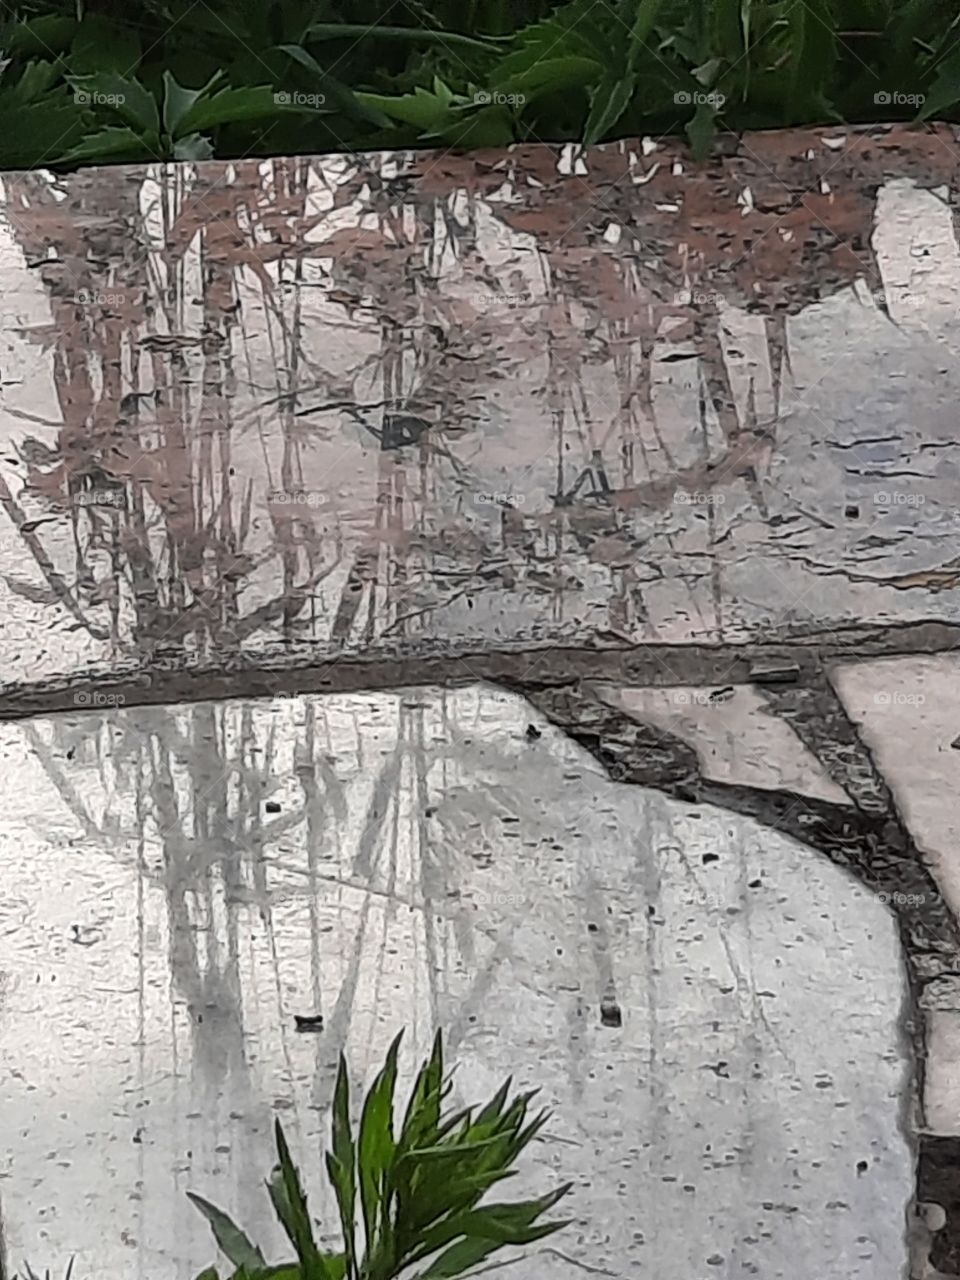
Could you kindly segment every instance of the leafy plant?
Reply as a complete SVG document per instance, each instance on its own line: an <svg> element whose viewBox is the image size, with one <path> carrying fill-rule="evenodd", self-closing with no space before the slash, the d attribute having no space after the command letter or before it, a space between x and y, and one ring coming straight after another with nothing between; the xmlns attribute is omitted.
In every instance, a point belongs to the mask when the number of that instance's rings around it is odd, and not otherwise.
<svg viewBox="0 0 960 1280"><path fill-rule="evenodd" d="M276 1277L280 1280L393 1280L402 1273L414 1280L446 1280L463 1275L502 1247L529 1244L565 1226L565 1222L538 1222L568 1191L570 1183L531 1201L480 1204L487 1190L512 1175L517 1157L548 1121L548 1111L527 1119L536 1090L510 1098L509 1078L486 1105L448 1113L442 1107L453 1085L444 1077L442 1039L438 1031L430 1057L421 1066L398 1134L393 1119L400 1035L392 1043L384 1065L365 1098L358 1130L351 1128L348 1070L341 1054L332 1110L332 1149L326 1156L326 1170L337 1200L343 1244L341 1253L322 1252L317 1246L299 1173L292 1159L279 1120L275 1126L278 1162L266 1186L274 1209L295 1251L296 1261L268 1267L259 1249L223 1211L196 1194L187 1193L209 1222L219 1248L234 1266L233 1280ZM219 1280L217 1270L208 1267L196 1280ZM413 1275L408 1269L422 1264Z"/></svg>
<svg viewBox="0 0 960 1280"><path fill-rule="evenodd" d="M19 9L0 24L0 167L72 166L103 161L271 155L442 144L458 148L501 145L520 140L592 142L629 135L686 132L699 154L705 152L716 130L777 127L802 123L960 117L960 18L953 0L605 0L408 0L396 11L373 0L146 0L136 8L102 0L21 0Z"/></svg>

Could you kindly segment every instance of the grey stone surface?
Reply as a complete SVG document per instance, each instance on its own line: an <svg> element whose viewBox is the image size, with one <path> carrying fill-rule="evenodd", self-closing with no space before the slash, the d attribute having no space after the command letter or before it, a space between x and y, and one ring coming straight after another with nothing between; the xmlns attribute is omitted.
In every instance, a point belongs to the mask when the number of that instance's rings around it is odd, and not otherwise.
<svg viewBox="0 0 960 1280"><path fill-rule="evenodd" d="M908 1053L898 1025L905 991L891 915L848 876L797 843L744 819L608 781L593 759L540 719L541 739L526 738L532 711L516 696L481 688L80 714L4 728L1 735L0 1072L0 1185L11 1257L59 1269L76 1250L80 1274L186 1276L211 1257L205 1229L183 1194L191 1187L234 1212L275 1245L259 1180L271 1162L270 1123L279 1114L297 1152L316 1173L338 1050L346 1048L357 1086L368 1081L396 1029L408 1026L401 1077L426 1050L437 1021L447 1029L458 1100L488 1094L511 1072L522 1085L539 1084L556 1115L512 1190L543 1190L571 1177L574 1224L517 1269L532 1280L587 1274L700 1278L747 1275L794 1280L896 1280L904 1268L903 1211L911 1190L912 1154L900 1123ZM293 1014L322 1011L328 1024L321 1036L296 1035ZM614 991L623 1027L601 1026L599 1002ZM332 1206L312 1178L313 1206L329 1232Z"/></svg>

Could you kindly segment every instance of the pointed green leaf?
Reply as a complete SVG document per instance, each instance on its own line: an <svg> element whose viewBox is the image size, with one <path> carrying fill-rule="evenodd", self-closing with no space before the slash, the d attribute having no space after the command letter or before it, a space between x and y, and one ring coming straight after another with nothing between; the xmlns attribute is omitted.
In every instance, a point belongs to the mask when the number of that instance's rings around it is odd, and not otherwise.
<svg viewBox="0 0 960 1280"><path fill-rule="evenodd" d="M592 92L590 112L584 130L584 144L589 145L600 142L616 125L632 101L635 91L635 80L633 76L620 74L606 77L597 84Z"/></svg>
<svg viewBox="0 0 960 1280"><path fill-rule="evenodd" d="M327 1154L327 1170L336 1195L343 1233L348 1266L351 1271L355 1268L356 1253L355 1234L356 1192L356 1155L349 1117L350 1106L349 1077L345 1057L341 1052L334 1094L332 1113L332 1152ZM368 1251L370 1238L368 1234Z"/></svg>
<svg viewBox="0 0 960 1280"><path fill-rule="evenodd" d="M640 0L630 29L628 52L628 69L632 74L635 70L646 47L660 9L661 0Z"/></svg>
<svg viewBox="0 0 960 1280"><path fill-rule="evenodd" d="M176 140L173 147L173 159L183 161L200 161L210 159L214 156L214 148L208 139L197 133L194 133Z"/></svg>
<svg viewBox="0 0 960 1280"><path fill-rule="evenodd" d="M178 123L176 131L177 136L204 130L224 124L252 119L262 119L277 115L284 108L271 86L256 86L258 87L225 88L199 99L187 110Z"/></svg>
<svg viewBox="0 0 960 1280"><path fill-rule="evenodd" d="M692 118L684 128L690 141L694 159L698 162L702 162L707 156L716 131L715 126L715 110L709 103L700 100Z"/></svg>
<svg viewBox="0 0 960 1280"><path fill-rule="evenodd" d="M194 90L180 85L168 69L163 72L164 93L163 112L163 123L166 133L171 137L177 136L182 120L204 94L208 92L221 77L222 73L217 73L204 87Z"/></svg>
<svg viewBox="0 0 960 1280"><path fill-rule="evenodd" d="M159 133L159 115L156 100L136 79L127 78L114 72L106 71L91 75L66 77L78 95L84 95L96 105L95 99L99 97L101 105L109 108L141 135Z"/></svg>
<svg viewBox="0 0 960 1280"><path fill-rule="evenodd" d="M389 126L390 120L372 107L362 102L359 95L354 93L350 88L324 70L312 55L299 45L283 44L277 46L277 50L284 53L312 73L329 103L348 116L381 127Z"/></svg>
<svg viewBox="0 0 960 1280"><path fill-rule="evenodd" d="M235 1267L261 1267L265 1265L262 1253L233 1222L228 1215L196 1193L187 1192L187 1196L207 1219L219 1248Z"/></svg>
<svg viewBox="0 0 960 1280"><path fill-rule="evenodd" d="M298 1172L292 1160L279 1119L275 1123L275 1134L279 1158L282 1193L279 1197L282 1213L276 1193L271 1196L282 1222L294 1245L302 1271L302 1280L332 1280L330 1271L315 1244L305 1195L302 1189Z"/></svg>
<svg viewBox="0 0 960 1280"><path fill-rule="evenodd" d="M126 126L110 126L88 136L64 154L58 158L58 162L71 164L83 161L100 161L108 159L127 158L156 158L156 153L151 151L139 134Z"/></svg>

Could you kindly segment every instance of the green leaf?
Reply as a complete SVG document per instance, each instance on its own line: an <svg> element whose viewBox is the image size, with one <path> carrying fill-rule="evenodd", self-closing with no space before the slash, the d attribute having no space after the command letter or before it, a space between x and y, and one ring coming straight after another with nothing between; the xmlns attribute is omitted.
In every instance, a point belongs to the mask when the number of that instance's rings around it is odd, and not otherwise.
<svg viewBox="0 0 960 1280"><path fill-rule="evenodd" d="M917 116L917 121L923 121L944 113L957 105L960 100L960 53L956 53L942 64L939 74L929 90Z"/></svg>
<svg viewBox="0 0 960 1280"><path fill-rule="evenodd" d="M125 76L137 68L141 55L141 42L135 22L118 22L104 15L89 12L84 13L74 37L69 57L70 72L82 74L103 71L113 71Z"/></svg>
<svg viewBox="0 0 960 1280"><path fill-rule="evenodd" d="M140 135L126 126L109 126L87 137L58 157L56 163L74 164L83 161L99 161L122 158L157 158L149 154Z"/></svg>
<svg viewBox="0 0 960 1280"><path fill-rule="evenodd" d="M280 1177L270 1182L271 1195L275 1208L296 1250L302 1271L302 1280L332 1280L331 1273L323 1256L318 1251L315 1243L306 1200L296 1168L292 1161L279 1118L274 1126L280 1167Z"/></svg>
<svg viewBox="0 0 960 1280"><path fill-rule="evenodd" d="M5 104L27 105L35 102L46 93L62 74L60 67L55 62L31 61L24 66L18 81L5 87L4 98Z"/></svg>
<svg viewBox="0 0 960 1280"><path fill-rule="evenodd" d="M103 101L99 104L112 110L128 124L142 134L158 134L160 125L156 99L135 79L129 79L112 72L102 72L94 75L66 77L75 90L75 94L84 95L95 107L97 96Z"/></svg>
<svg viewBox="0 0 960 1280"><path fill-rule="evenodd" d="M435 1133L439 1123L440 1107L445 1090L443 1086L443 1063L442 1034L438 1029L430 1058L425 1061L419 1072L408 1103L398 1145L400 1149L409 1149L423 1138Z"/></svg>
<svg viewBox="0 0 960 1280"><path fill-rule="evenodd" d="M169 70L165 70L163 74L164 93L163 112L163 124L165 132L171 137L177 137L181 123L195 105L213 86L221 77L222 73L218 73L203 87L197 90L189 89L179 84Z"/></svg>
<svg viewBox="0 0 960 1280"><path fill-rule="evenodd" d="M571 55L546 58L511 74L506 73L500 67L495 83L497 91L509 94L521 94L529 101L548 93L570 90L594 84L602 74L602 65L589 56Z"/></svg>
<svg viewBox="0 0 960 1280"><path fill-rule="evenodd" d="M499 1241L486 1239L468 1239L460 1241L449 1248L424 1271L417 1274L412 1280L448 1280L452 1277L461 1276L500 1247Z"/></svg>
<svg viewBox="0 0 960 1280"><path fill-rule="evenodd" d="M422 1235L416 1252L408 1261L417 1262L449 1244L461 1236L471 1239L495 1240L498 1245L524 1245L549 1235L567 1225L566 1221L536 1225L536 1219L555 1205L569 1191L572 1184L567 1183L547 1195L531 1201L493 1204L478 1208L470 1208L451 1215L436 1227Z"/></svg>
<svg viewBox="0 0 960 1280"><path fill-rule="evenodd" d="M211 1266L212 1267L205 1268L202 1272L198 1274L195 1280L220 1280L219 1275L215 1267Z"/></svg>
<svg viewBox="0 0 960 1280"><path fill-rule="evenodd" d="M7 168L34 168L44 164L64 163L64 155L87 140L89 132L89 124L84 114L65 96L54 101L47 99L28 106L11 103L7 95L0 93L0 166Z"/></svg>
<svg viewBox="0 0 960 1280"><path fill-rule="evenodd" d="M328 1154L327 1161L328 1173L335 1190L344 1238L345 1250L350 1270L355 1267L356 1152L352 1135L349 1114L349 1079L345 1058L341 1052L332 1108L332 1154ZM371 1251L371 1234L367 1232L367 1252Z"/></svg>
<svg viewBox="0 0 960 1280"><path fill-rule="evenodd" d="M176 136L208 129L223 124L273 116L283 109L283 104L278 102L272 86L257 86L259 87L225 88L198 99L181 117L176 127Z"/></svg>
<svg viewBox="0 0 960 1280"><path fill-rule="evenodd" d="M397 1072L397 1057L402 1037L402 1031L391 1044L384 1065L367 1094L362 1112L358 1143L358 1155L361 1201L367 1243L376 1238L381 1204L387 1193L387 1180L393 1164L396 1149L393 1131L393 1104Z"/></svg>
<svg viewBox="0 0 960 1280"><path fill-rule="evenodd" d="M695 161L702 162L707 156L716 132L715 121L715 111L712 105L701 100L696 107L693 117L685 126L685 130L689 139Z"/></svg>
<svg viewBox="0 0 960 1280"><path fill-rule="evenodd" d="M262 1253L233 1222L228 1215L208 1201L195 1193L187 1192L188 1197L207 1219L219 1248L235 1267L262 1268L265 1264Z"/></svg>
<svg viewBox="0 0 960 1280"><path fill-rule="evenodd" d="M415 127L424 131L438 127L450 121L450 109L443 99L418 86L413 93L396 97L360 92L356 95L360 102L369 106L383 116Z"/></svg>
<svg viewBox="0 0 960 1280"><path fill-rule="evenodd" d="M211 159L214 155L214 149L208 139L197 133L194 133L176 140L173 147L173 156L175 160L196 162Z"/></svg>
<svg viewBox="0 0 960 1280"><path fill-rule="evenodd" d="M640 0L630 30L628 52L628 68L631 72L635 71L640 59L641 54L646 50L646 43L653 29L661 4L661 0Z"/></svg>
<svg viewBox="0 0 960 1280"><path fill-rule="evenodd" d="M65 52L74 38L78 24L74 17L55 15L41 15L5 25L3 32L2 50L6 56L21 58L33 56L47 57Z"/></svg>
<svg viewBox="0 0 960 1280"><path fill-rule="evenodd" d="M600 141L615 127L632 101L636 89L635 77L631 74L618 74L607 76L597 84L592 94L590 111L585 127L583 140L586 145L591 145Z"/></svg>
<svg viewBox="0 0 960 1280"><path fill-rule="evenodd" d="M456 32L414 27L385 26L380 24L348 23L319 23L311 26L306 33L308 37L324 40L332 39L410 41L421 43L437 43L447 47L467 47L485 52L498 51L500 37L475 37Z"/></svg>
<svg viewBox="0 0 960 1280"><path fill-rule="evenodd" d="M835 64L837 43L830 0L804 0L788 9L790 62L791 68L789 104L791 108L790 119L794 118L796 108L819 99Z"/></svg>
<svg viewBox="0 0 960 1280"><path fill-rule="evenodd" d="M276 47L311 73L328 101L349 117L382 127L389 125L389 121L384 115L362 101L360 95L355 93L340 81L325 71L308 51L299 45L283 44Z"/></svg>

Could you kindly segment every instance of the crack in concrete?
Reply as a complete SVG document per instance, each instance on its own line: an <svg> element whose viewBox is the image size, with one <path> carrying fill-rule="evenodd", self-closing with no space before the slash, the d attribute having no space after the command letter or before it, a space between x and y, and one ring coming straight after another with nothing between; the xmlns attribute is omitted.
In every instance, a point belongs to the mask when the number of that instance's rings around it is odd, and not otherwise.
<svg viewBox="0 0 960 1280"><path fill-rule="evenodd" d="M656 687L759 683L758 667L791 668L791 682L806 683L818 679L829 661L960 652L960 623L923 621L865 627L850 625L770 636L765 643L651 643L638 646L601 633L586 644L542 639L512 645L504 641L496 650L449 646L435 655L401 645L360 653L318 649L316 644L291 642L279 648L185 660L181 647L155 648L141 661L125 661L32 681L0 682L0 722L122 705L129 707L211 700L387 690L404 686L439 685L455 687L484 682L502 684L516 691L563 686L582 678Z"/></svg>

